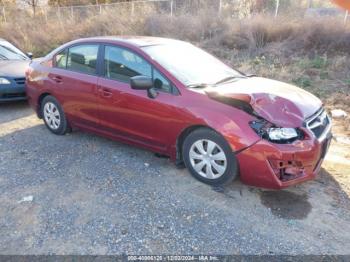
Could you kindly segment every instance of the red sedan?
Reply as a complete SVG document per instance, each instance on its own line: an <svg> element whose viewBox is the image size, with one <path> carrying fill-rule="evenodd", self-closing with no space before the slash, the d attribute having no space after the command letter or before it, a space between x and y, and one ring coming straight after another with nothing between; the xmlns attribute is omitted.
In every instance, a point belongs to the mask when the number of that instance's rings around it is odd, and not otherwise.
<svg viewBox="0 0 350 262"><path fill-rule="evenodd" d="M32 62L27 72L27 93L30 104L37 113L38 117L43 118L48 129L55 134L62 135L76 128L142 147L167 156L179 165L184 163L194 177L208 184L215 185L229 183L239 174L242 181L248 184L261 187L279 189L314 178L320 167L330 143L331 131L331 121L318 98L303 90L285 83L259 77L246 75L229 67L211 55L189 43L170 39L146 37L101 37L81 39L60 46L42 59Z"/></svg>

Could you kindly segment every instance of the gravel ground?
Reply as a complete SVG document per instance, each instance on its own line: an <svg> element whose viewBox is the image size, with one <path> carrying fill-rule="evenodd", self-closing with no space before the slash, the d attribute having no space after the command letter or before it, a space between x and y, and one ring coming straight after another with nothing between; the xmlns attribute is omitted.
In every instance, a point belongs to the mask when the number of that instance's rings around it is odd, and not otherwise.
<svg viewBox="0 0 350 262"><path fill-rule="evenodd" d="M0 105L0 254L184 254L350 254L350 219L349 180L343 178L350 166L347 158L335 157L337 163L330 159L316 180L282 191L270 191L249 187L237 181L224 188L212 188L193 179L186 169L176 169L172 163L149 152L82 132L75 132L62 137L51 134L25 103ZM334 150L342 146L336 142L332 145L330 157Z"/></svg>

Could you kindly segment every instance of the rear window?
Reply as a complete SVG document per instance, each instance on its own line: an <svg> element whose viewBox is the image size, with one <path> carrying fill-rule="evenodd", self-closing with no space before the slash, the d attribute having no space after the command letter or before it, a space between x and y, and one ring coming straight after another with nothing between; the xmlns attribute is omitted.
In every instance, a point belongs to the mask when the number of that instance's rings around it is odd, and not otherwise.
<svg viewBox="0 0 350 262"><path fill-rule="evenodd" d="M96 74L96 69L98 52L99 46L97 45L78 45L80 46L75 46L68 49L67 65L66 68L75 71L90 74Z"/></svg>

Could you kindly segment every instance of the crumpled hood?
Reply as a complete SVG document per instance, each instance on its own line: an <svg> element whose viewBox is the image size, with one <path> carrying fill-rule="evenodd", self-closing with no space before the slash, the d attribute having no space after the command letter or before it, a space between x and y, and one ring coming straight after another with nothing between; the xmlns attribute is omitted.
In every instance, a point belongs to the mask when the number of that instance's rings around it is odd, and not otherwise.
<svg viewBox="0 0 350 262"><path fill-rule="evenodd" d="M30 60L1 60L0 63L0 77L6 76L9 77L25 77L25 71L30 62Z"/></svg>
<svg viewBox="0 0 350 262"><path fill-rule="evenodd" d="M305 119L313 114L322 106L322 102L317 97L302 89L292 85L278 81L259 77L248 77L214 87L205 89L205 91L209 96L229 98L249 103L256 113L270 122L282 127L300 127Z"/></svg>

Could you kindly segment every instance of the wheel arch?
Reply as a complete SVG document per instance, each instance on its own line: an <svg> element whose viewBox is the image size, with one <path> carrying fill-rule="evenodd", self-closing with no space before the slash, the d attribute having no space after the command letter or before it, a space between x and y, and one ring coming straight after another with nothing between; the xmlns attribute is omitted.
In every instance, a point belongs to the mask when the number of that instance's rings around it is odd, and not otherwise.
<svg viewBox="0 0 350 262"><path fill-rule="evenodd" d="M38 98L38 105L37 114L39 118L42 118L43 117L41 111L41 106L43 99L47 96L51 95L51 93L47 92L45 92L41 94Z"/></svg>
<svg viewBox="0 0 350 262"><path fill-rule="evenodd" d="M214 129L209 126L205 125L191 125L193 126L186 127L180 134L177 138L176 143L176 165L181 166L183 165L182 149L185 139L189 134L198 129L202 128L206 128L212 130L217 133L221 135L218 131Z"/></svg>

